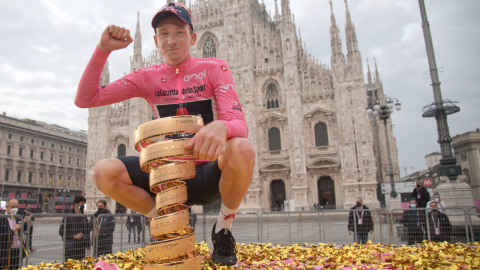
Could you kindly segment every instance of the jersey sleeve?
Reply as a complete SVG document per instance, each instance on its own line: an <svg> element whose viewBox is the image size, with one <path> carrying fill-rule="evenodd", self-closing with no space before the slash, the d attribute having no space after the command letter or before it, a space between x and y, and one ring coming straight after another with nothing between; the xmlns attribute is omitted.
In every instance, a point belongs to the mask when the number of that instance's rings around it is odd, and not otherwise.
<svg viewBox="0 0 480 270"><path fill-rule="evenodd" d="M225 61L220 61L220 64L214 66L212 82L217 109L217 119L223 122L227 127L227 139L234 137L248 138L248 128L245 122L244 115L240 105L233 79L229 66Z"/></svg>
<svg viewBox="0 0 480 270"><path fill-rule="evenodd" d="M75 105L81 108L88 108L102 106L119 102L135 97L140 97L145 98L145 93L143 85L143 72L140 70L136 70L117 80L104 86L99 86L101 74L109 54L103 51L97 46L80 80L75 98Z"/></svg>

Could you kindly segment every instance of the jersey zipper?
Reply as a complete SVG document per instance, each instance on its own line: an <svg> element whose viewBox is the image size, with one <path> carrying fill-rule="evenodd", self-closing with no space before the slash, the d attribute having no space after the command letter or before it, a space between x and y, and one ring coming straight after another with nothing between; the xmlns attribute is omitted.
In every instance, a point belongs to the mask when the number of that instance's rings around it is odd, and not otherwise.
<svg viewBox="0 0 480 270"><path fill-rule="evenodd" d="M182 92L182 88L183 84L181 80L182 78L180 69L179 69L178 66L175 67L176 71L175 75L176 79L176 85L179 92L179 99L181 99L181 102L178 103L180 109L181 115L184 115L184 101Z"/></svg>

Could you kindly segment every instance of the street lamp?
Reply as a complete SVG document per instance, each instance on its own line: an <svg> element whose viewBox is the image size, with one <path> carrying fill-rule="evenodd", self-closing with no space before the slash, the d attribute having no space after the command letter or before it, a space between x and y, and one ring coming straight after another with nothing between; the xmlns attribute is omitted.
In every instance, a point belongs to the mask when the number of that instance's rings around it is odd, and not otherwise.
<svg viewBox="0 0 480 270"><path fill-rule="evenodd" d="M394 111L394 106L397 111L401 110L401 103L399 103L398 99L394 98L386 97L386 105L380 105L377 99L373 107L373 109L370 107L367 108L367 113L371 115L377 116L384 121L386 140L387 151L388 155L389 171L391 187L391 198L397 198L397 194L395 189L394 178L393 168L391 160L391 153L389 145L388 131L387 126L387 121L390 117L390 116Z"/></svg>
<svg viewBox="0 0 480 270"><path fill-rule="evenodd" d="M450 135L447 120L447 115L453 114L459 112L460 108L453 103L459 103L451 100L443 100L441 91L437 65L436 64L432 38L430 30L430 25L427 19L426 10L424 0L419 0L420 12L421 12L422 24L426 46L427 55L430 69L430 73L434 97L434 102L431 104L424 107L422 117L435 117L437 123L438 141L441 147L442 159L440 160L441 166L439 167L437 172L439 177L446 176L453 180L457 179L458 175L463 174L460 166L455 164L457 161L453 154L451 143L452 139Z"/></svg>

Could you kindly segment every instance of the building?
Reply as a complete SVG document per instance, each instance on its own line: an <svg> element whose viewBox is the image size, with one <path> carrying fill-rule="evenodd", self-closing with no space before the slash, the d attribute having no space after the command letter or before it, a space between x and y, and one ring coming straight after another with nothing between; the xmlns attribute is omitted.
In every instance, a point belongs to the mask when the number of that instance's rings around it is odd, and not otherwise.
<svg viewBox="0 0 480 270"><path fill-rule="evenodd" d="M0 169L2 180L2 186L1 201L5 201L9 198L18 198L21 211L30 203L35 212L68 212L70 207L73 203L73 198L77 195L82 195L85 181L85 164L87 152L87 137L85 133L73 131L66 128L29 119L19 119L2 114L0 118Z"/></svg>
<svg viewBox="0 0 480 270"><path fill-rule="evenodd" d="M480 131L478 128L476 131L468 132L456 136L452 138L452 146L454 150L454 153L457 159L457 163L462 169L463 173L466 177L466 181L472 189L472 193L475 203L480 202Z"/></svg>
<svg viewBox="0 0 480 270"><path fill-rule="evenodd" d="M201 58L213 57L224 59L229 63L249 129L249 139L257 150L257 154L253 181L240 208L255 211L262 209L277 209L287 200L293 199L297 209L314 205L349 206L354 204L356 197L362 196L366 205L379 206L377 198L377 183L389 182L384 122L366 114L366 107L378 100L380 104L385 104L383 88L376 63L373 76L369 66L365 83L364 67L358 45L355 28L347 6L346 41L348 50L346 57L343 52L339 28L332 10L330 31L332 48L331 67L319 62L315 57L308 53L295 24L288 0L275 1L275 15L271 17L263 4L256 0L199 0L191 7L195 29L198 37L196 45L192 47L192 55ZM132 145L134 129L154 116L144 99L136 98L111 105L89 109L89 124L86 195L89 203L103 195L96 188L90 176L94 166L101 159L124 155L138 155ZM133 55L130 59L131 71L148 66L162 63L163 59L157 50L146 57L142 57L142 41L138 20L134 40ZM393 134L391 118L387 123L395 180L400 182L396 142ZM104 68L100 84L104 85L110 82L107 63Z"/></svg>
<svg viewBox="0 0 480 270"><path fill-rule="evenodd" d="M440 164L440 159L442 158L442 154L437 152L433 152L425 156L426 164L426 168L429 169L434 167L439 164Z"/></svg>

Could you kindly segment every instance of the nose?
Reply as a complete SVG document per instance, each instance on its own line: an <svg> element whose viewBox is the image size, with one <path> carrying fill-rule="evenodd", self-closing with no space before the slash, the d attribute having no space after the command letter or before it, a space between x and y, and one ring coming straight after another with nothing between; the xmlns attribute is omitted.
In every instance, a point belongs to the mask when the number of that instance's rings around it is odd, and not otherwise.
<svg viewBox="0 0 480 270"><path fill-rule="evenodd" d="M174 35L172 34L173 35L169 35L167 41L169 46L176 44L176 40Z"/></svg>

